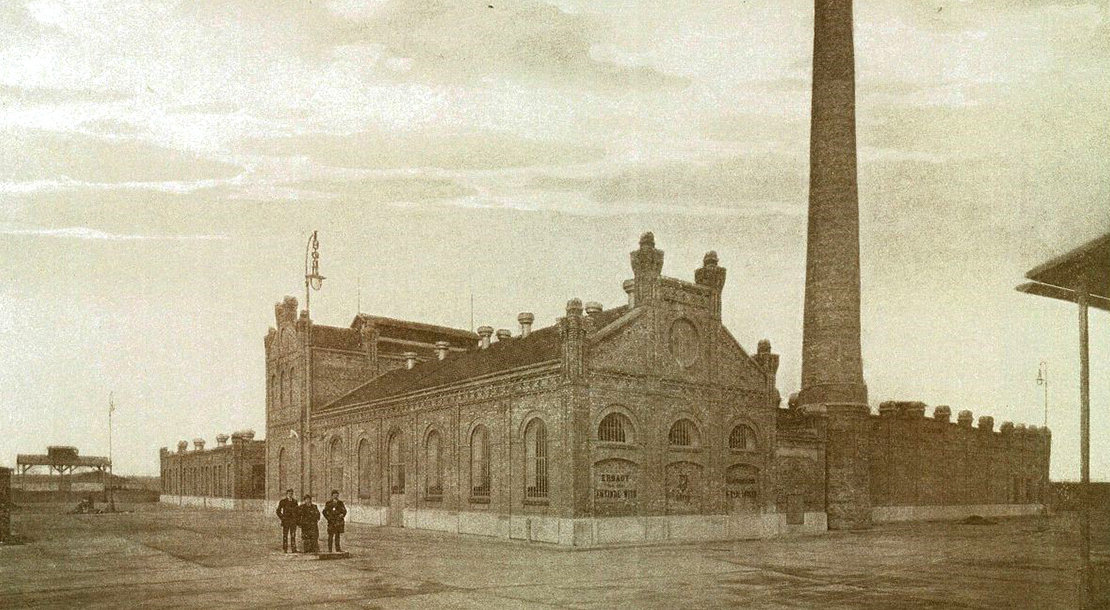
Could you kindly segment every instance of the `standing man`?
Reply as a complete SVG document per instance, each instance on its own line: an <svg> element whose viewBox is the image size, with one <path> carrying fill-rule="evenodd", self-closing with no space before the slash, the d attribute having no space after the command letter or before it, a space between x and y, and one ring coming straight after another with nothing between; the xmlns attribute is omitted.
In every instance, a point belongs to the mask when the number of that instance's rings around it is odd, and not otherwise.
<svg viewBox="0 0 1110 610"><path fill-rule="evenodd" d="M312 495L306 494L297 510L299 524L301 531L303 547L305 553L315 553L319 552L319 541L318 522L321 516L319 509L312 502Z"/></svg>
<svg viewBox="0 0 1110 610"><path fill-rule="evenodd" d="M339 492L336 490L331 490L331 499L327 502L323 511L323 516L327 521L328 543L329 552L333 552L333 542L335 552L342 552L340 541L340 536L344 531L344 519L347 512L344 504L339 498Z"/></svg>
<svg viewBox="0 0 1110 610"><path fill-rule="evenodd" d="M287 489L286 493L286 497L280 500L277 506L276 513L281 523L282 529L282 538L283 552L288 552L291 545L293 553L297 553L296 534L298 519L298 505L295 499L293 489Z"/></svg>

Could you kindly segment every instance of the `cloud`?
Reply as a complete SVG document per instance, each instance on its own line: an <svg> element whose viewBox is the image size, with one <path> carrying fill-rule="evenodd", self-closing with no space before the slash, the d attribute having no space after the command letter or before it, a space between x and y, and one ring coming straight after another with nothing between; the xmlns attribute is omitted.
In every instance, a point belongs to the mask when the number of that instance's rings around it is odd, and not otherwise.
<svg viewBox="0 0 1110 610"><path fill-rule="evenodd" d="M595 201L621 208L628 203L649 203L666 205L680 211L685 205L692 208L708 206L736 210L768 208L776 213L804 206L806 171L804 160L790 155L768 153L699 162L671 162L636 165L594 177L538 176L529 183L530 188L558 191L582 191Z"/></svg>
<svg viewBox="0 0 1110 610"><path fill-rule="evenodd" d="M153 235L112 233L86 227L63 227L59 228L27 227L8 225L0 225L0 235L28 236L86 240L126 241L139 240L167 240L171 241L186 240L228 240L228 235L213 234L205 235Z"/></svg>
<svg viewBox="0 0 1110 610"><path fill-rule="evenodd" d="M604 151L592 147L526 138L500 133L459 133L366 131L354 134L308 134L283 138L253 139L243 143L246 149L262 154L280 156L305 156L325 166L384 170L406 168L437 168L455 170L486 170L541 165L558 165L577 164L601 158Z"/></svg>
<svg viewBox="0 0 1110 610"><path fill-rule="evenodd" d="M70 184L105 184L136 185L166 183L172 188L209 180L232 179L244 171L239 166L135 140L118 139L71 132L59 132L25 129L10 129L0 133L6 145L0 148L0 182L17 183L50 186Z"/></svg>
<svg viewBox="0 0 1110 610"><path fill-rule="evenodd" d="M624 66L590 57L595 25L592 17L569 14L549 4L533 0L499 0L495 2L456 0L396 0L354 10L350 3L260 2L243 3L224 0L210 0L200 4L186 3L188 13L212 25L231 18L279 25L290 44L298 44L307 55L323 60L333 48L351 45L379 45L385 49L378 78L386 78L399 61L411 78L457 83L495 76L521 80L541 79L550 82L611 88L682 87L689 81L645 66Z"/></svg>

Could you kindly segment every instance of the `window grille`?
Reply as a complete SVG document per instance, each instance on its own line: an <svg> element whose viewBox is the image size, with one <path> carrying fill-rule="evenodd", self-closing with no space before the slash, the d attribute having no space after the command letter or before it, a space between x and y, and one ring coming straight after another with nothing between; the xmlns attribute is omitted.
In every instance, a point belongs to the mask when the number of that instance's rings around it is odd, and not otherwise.
<svg viewBox="0 0 1110 610"><path fill-rule="evenodd" d="M729 446L731 450L750 451L758 450L758 444L755 431L749 426L741 424L733 428L730 434L729 441Z"/></svg>
<svg viewBox="0 0 1110 610"><path fill-rule="evenodd" d="M687 419L680 419L673 424L669 432L668 441L671 446L686 447L698 446L698 435L696 427L693 422Z"/></svg>
<svg viewBox="0 0 1110 610"><path fill-rule="evenodd" d="M534 419L528 425L525 432L526 469L525 480L525 499L544 499L548 497L547 444L546 427L542 420Z"/></svg>
<svg viewBox="0 0 1110 610"><path fill-rule="evenodd" d="M438 432L433 430L428 435L425 446L426 476L425 487L425 496L429 498L438 499L442 496L443 491L442 480L442 470L440 440L440 436Z"/></svg>
<svg viewBox="0 0 1110 610"><path fill-rule="evenodd" d="M390 481L390 494L401 494L405 493L405 471L403 438L401 432L397 431L391 436L389 441Z"/></svg>
<svg viewBox="0 0 1110 610"><path fill-rule="evenodd" d="M598 441L626 443L628 435L626 429L627 418L623 415L619 413L611 413L604 418L599 425L598 436Z"/></svg>
<svg viewBox="0 0 1110 610"><path fill-rule="evenodd" d="M471 434L471 496L480 499L489 499L491 490L489 465L490 455L488 432L484 426L477 426Z"/></svg>

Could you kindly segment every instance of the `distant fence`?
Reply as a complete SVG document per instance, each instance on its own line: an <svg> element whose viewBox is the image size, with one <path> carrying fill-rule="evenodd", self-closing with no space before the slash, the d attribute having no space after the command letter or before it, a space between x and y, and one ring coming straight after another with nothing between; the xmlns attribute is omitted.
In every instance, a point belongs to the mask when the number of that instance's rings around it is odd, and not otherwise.
<svg viewBox="0 0 1110 610"><path fill-rule="evenodd" d="M1051 507L1055 510L1075 510L1079 507L1081 483L1075 482L1053 482L1051 486L1052 492L1050 500ZM1091 505L1097 507L1105 507L1110 506L1110 482L1092 482L1090 485Z"/></svg>
<svg viewBox="0 0 1110 610"><path fill-rule="evenodd" d="M96 503L107 503L106 491L100 490L94 492L73 490L68 492L54 491L28 491L17 489L12 489L12 502L16 504L49 503L76 503L91 496ZM145 503L158 502L159 494L156 490L138 489L117 489L113 491L115 503Z"/></svg>

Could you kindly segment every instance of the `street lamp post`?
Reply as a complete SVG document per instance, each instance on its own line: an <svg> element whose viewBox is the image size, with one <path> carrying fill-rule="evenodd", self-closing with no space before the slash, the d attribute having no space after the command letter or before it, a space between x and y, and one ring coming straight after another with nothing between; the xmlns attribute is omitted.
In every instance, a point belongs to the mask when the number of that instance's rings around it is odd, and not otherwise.
<svg viewBox="0 0 1110 610"><path fill-rule="evenodd" d="M319 274L319 246L317 236L317 231L314 231L306 243L305 260L305 310L309 311L310 294L312 290L319 290L325 277ZM311 267L309 262L311 257Z"/></svg>
<svg viewBox="0 0 1110 610"><path fill-rule="evenodd" d="M1036 380L1038 386L1043 386L1044 396L1044 427L1047 428L1048 396L1048 369L1046 361L1041 361L1039 367L1038 374Z"/></svg>

